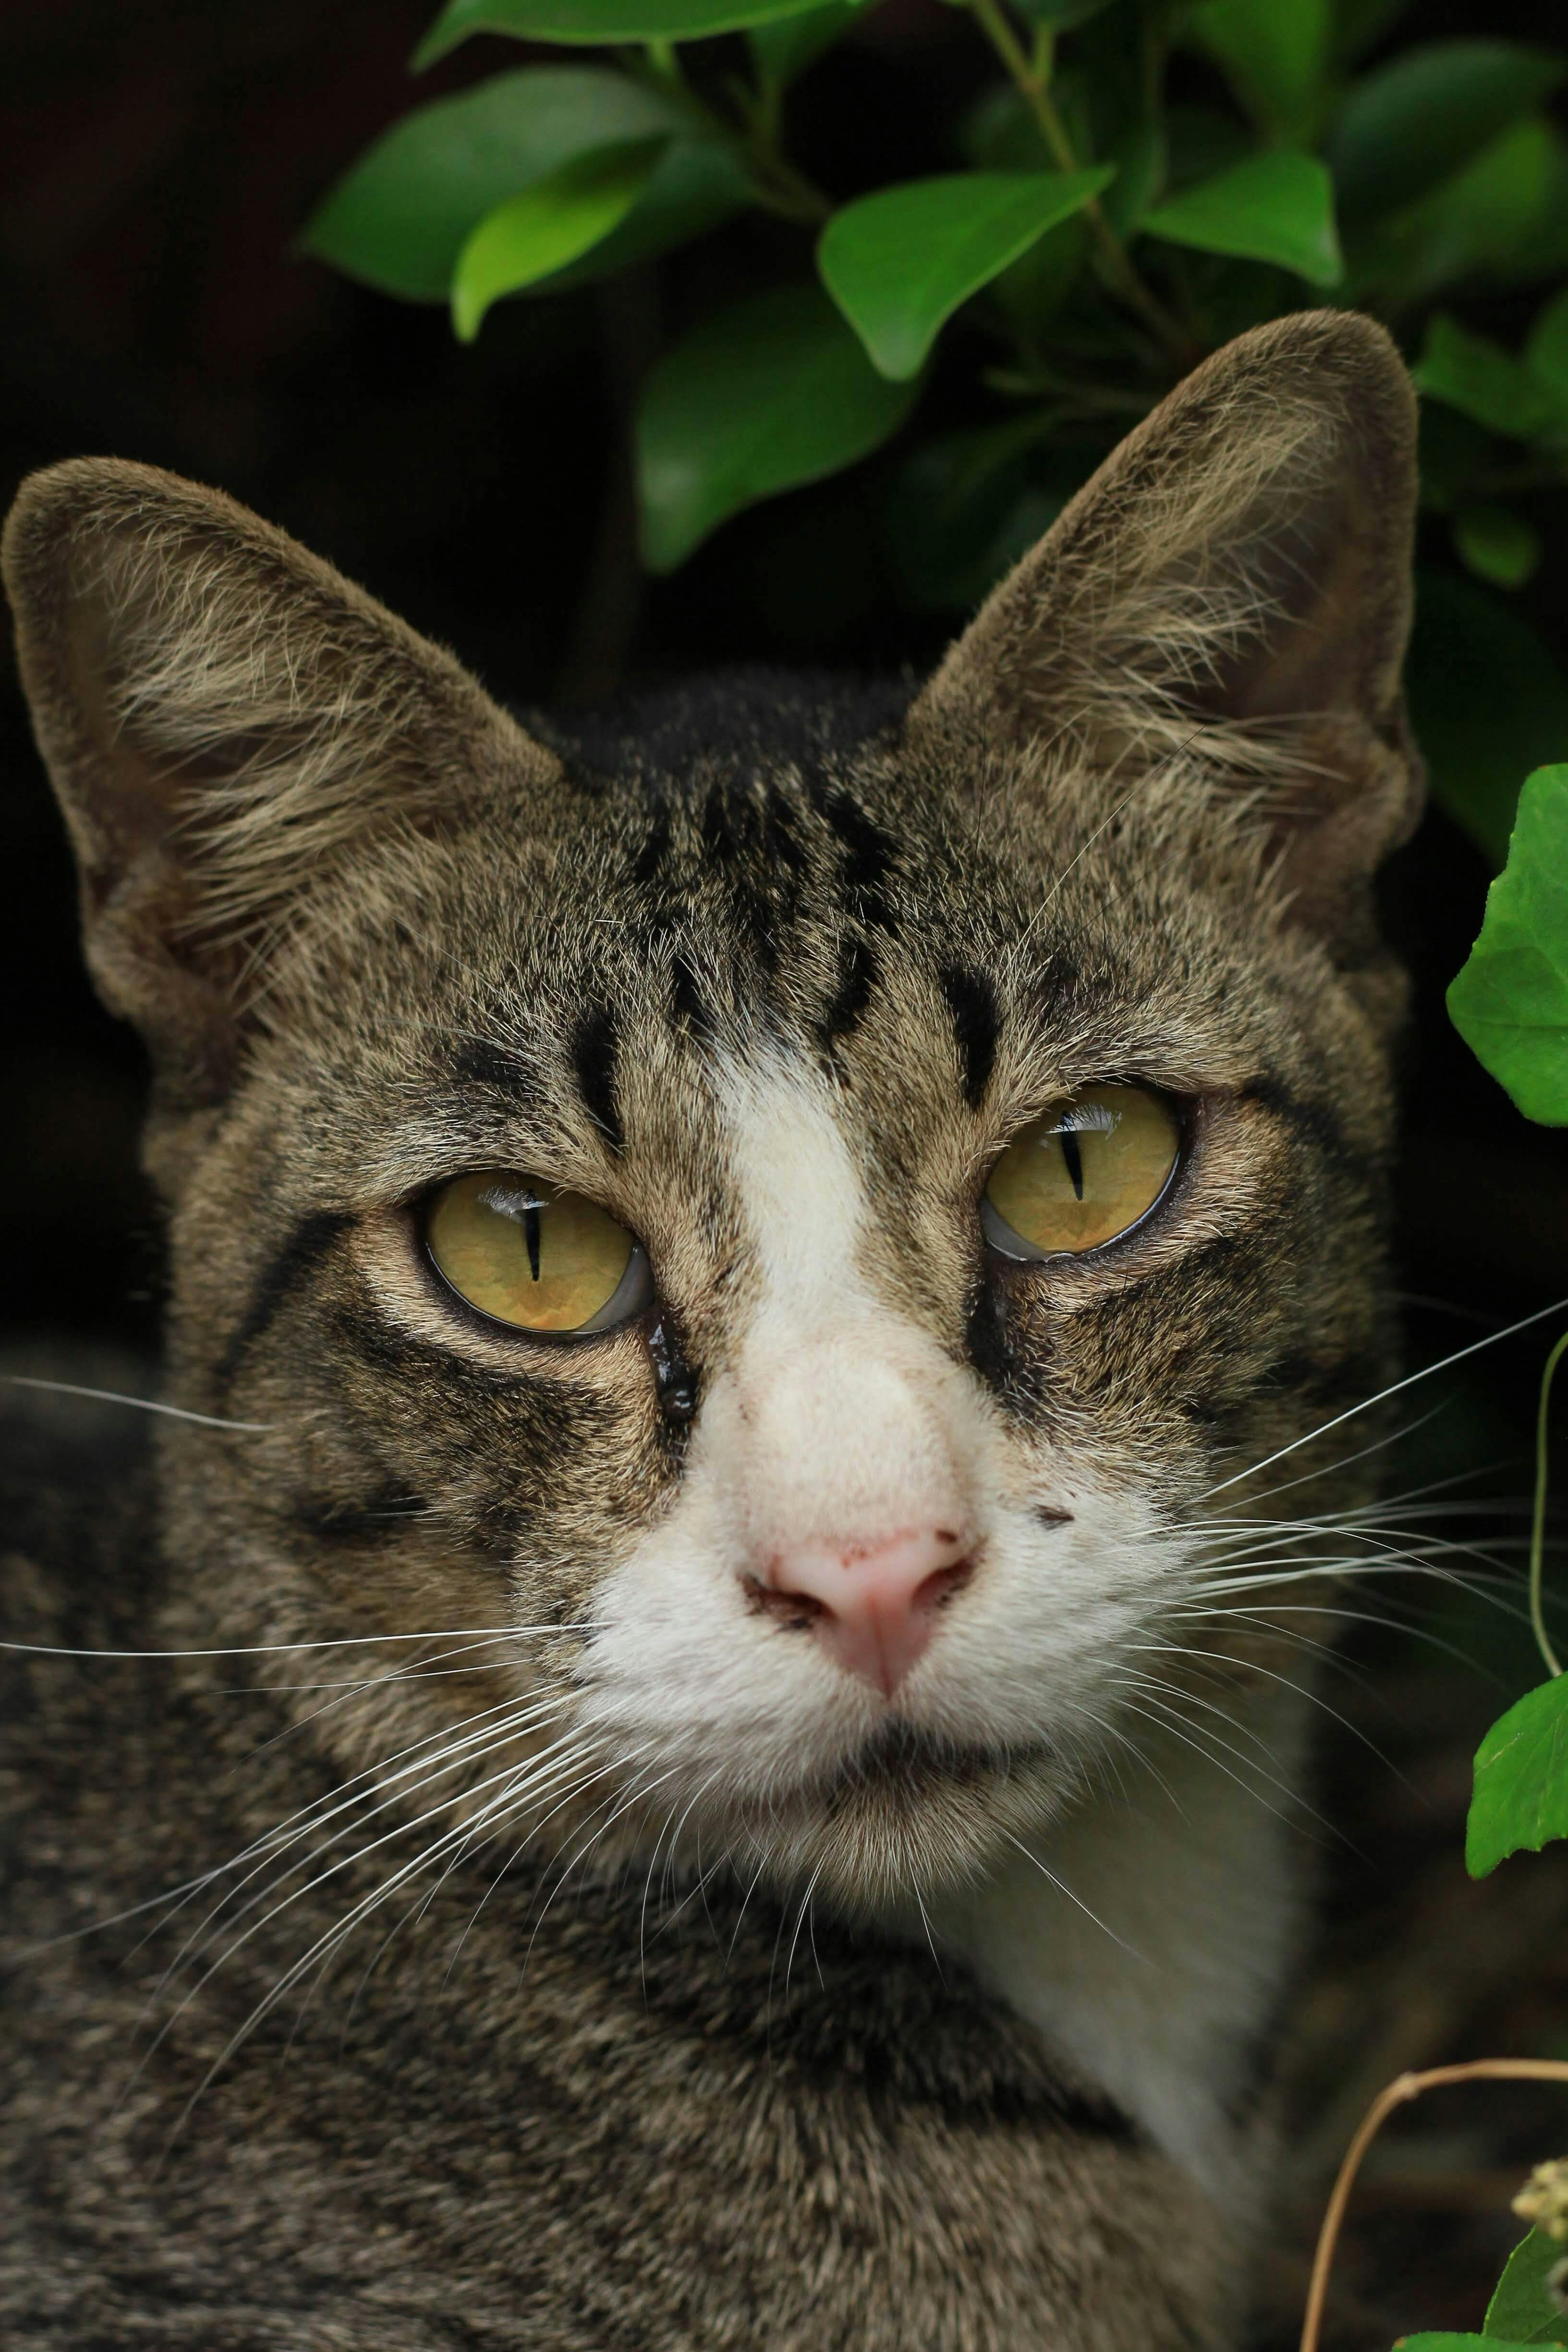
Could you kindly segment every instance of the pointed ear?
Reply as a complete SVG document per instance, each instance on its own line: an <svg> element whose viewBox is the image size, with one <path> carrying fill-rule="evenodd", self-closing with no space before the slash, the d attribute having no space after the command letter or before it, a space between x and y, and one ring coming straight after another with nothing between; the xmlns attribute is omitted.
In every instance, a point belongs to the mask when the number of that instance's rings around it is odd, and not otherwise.
<svg viewBox="0 0 1568 2352"><path fill-rule="evenodd" d="M1067 791L1069 768L1105 779L1087 813L1095 824L1125 795L1130 825L1142 818L1167 838L1173 824L1219 834L1268 869L1288 913L1352 960L1367 941L1372 869L1413 827L1421 804L1421 769L1405 723L1398 679L1411 618L1410 563L1415 502L1415 401L1407 375L1386 332L1359 313L1299 313L1243 336L1205 362L1120 446L1036 549L994 592L917 702L910 724L951 740L1032 742L1042 755L1045 788Z"/></svg>
<svg viewBox="0 0 1568 2352"><path fill-rule="evenodd" d="M4 578L16 614L18 661L40 746L78 853L87 957L103 999L145 1034L165 1108L190 1108L222 1097L265 951L323 877L342 870L371 835L428 831L463 820L505 778L549 786L556 763L530 741L457 664L312 556L225 496L139 465L83 459L50 467L25 482L5 528Z"/></svg>

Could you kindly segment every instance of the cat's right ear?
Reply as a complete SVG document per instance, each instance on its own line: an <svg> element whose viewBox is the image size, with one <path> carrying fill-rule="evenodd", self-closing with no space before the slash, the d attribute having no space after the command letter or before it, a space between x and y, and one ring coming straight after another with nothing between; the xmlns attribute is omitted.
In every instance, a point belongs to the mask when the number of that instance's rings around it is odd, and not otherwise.
<svg viewBox="0 0 1568 2352"><path fill-rule="evenodd" d="M163 1108L190 1108L222 1099L265 969L268 947L299 913L321 877L342 871L367 840L450 826L500 790L548 792L560 772L458 664L306 551L224 495L137 464L86 459L51 467L24 483L5 529L3 574L15 614L17 657L38 740L79 856L86 956L103 999L147 1038Z"/></svg>
<svg viewBox="0 0 1568 2352"><path fill-rule="evenodd" d="M1089 831L1127 805L1151 847L1199 841L1263 885L1283 919L1312 930L1346 961L1366 953L1372 932L1369 879L1380 858L1414 827L1423 780L1404 719L1399 677L1409 627L1416 485L1415 394L1391 339L1373 320L1348 310L1295 313L1246 334L1207 358L1118 446L1031 554L997 587L918 699L909 722L951 770L973 769L973 749L1005 751Z"/></svg>

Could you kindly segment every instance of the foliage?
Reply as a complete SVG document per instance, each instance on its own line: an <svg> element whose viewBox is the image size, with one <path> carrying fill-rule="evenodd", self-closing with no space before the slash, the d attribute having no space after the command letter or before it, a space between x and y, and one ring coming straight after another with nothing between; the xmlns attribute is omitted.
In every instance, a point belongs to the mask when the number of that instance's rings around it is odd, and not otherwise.
<svg viewBox="0 0 1568 2352"><path fill-rule="evenodd" d="M1472 1876L1485 1876L1510 1854L1521 1850L1538 1851L1551 1841L1568 1835L1568 1678L1558 1676L1529 1691L1489 1729L1476 1756L1474 1790L1467 1827L1466 1861Z"/></svg>
<svg viewBox="0 0 1568 2352"><path fill-rule="evenodd" d="M834 307L815 286L772 289L710 319L663 360L648 383L637 424L644 558L656 569L673 566L728 515L773 490L830 475L875 446L900 423L915 394L912 387L878 373Z"/></svg>
<svg viewBox="0 0 1568 2352"><path fill-rule="evenodd" d="M1511 2253L1484 2319L1485 2338L1532 2344L1568 2342L1568 2315L1551 2300L1546 2284L1547 2274L1563 2262L1564 2245L1540 2230L1532 2229Z"/></svg>
<svg viewBox="0 0 1568 2352"><path fill-rule="evenodd" d="M1396 2352L1525 2352L1524 2341L1502 2342L1491 2336L1446 2333L1423 2333L1399 2338L1396 2342Z"/></svg>
<svg viewBox="0 0 1568 2352"><path fill-rule="evenodd" d="M1568 1124L1568 764L1538 770L1523 785L1503 871L1490 886L1481 933L1447 994L1451 1017L1483 1065L1508 1090L1525 1115L1543 1123ZM1537 1471L1530 1563L1530 1614L1549 1679L1527 1692L1489 1729L1477 1753L1466 1841L1466 1864L1473 1877L1486 1876L1509 1856L1568 1837L1568 1682L1547 1633L1542 1604L1549 1407L1552 1378L1568 1349L1566 1332L1549 1353L1541 1381L1537 1423ZM1568 2342L1568 2315L1557 2299L1568 2231L1568 2162L1541 2165L1513 2210L1539 2223L1514 2250L1487 2310L1482 2336L1424 2335L1400 2339L1404 2352L1462 2352L1462 2348ZM1546 430L1554 413L1541 391L1550 373L1532 354L1553 347L1559 302L1520 362L1442 321L1433 322L1427 364L1472 410ZM1482 2061L1446 2070L1449 2079L1510 2072L1568 2078L1568 2068L1556 2062Z"/></svg>
<svg viewBox="0 0 1568 2352"><path fill-rule="evenodd" d="M1489 889L1483 927L1472 952L1447 992L1450 1017L1483 1065L1501 1083L1525 1116L1543 1124L1568 1125L1568 764L1541 769L1528 779L1521 792L1506 865Z"/></svg>
<svg viewBox="0 0 1568 2352"><path fill-rule="evenodd" d="M1412 694L1437 795L1495 862L1505 847L1519 773L1568 748L1568 682L1510 604L1542 562L1542 496L1568 478L1568 148L1548 109L1568 74L1568 51L1488 38L1424 40L1410 0L953 0L962 93L989 56L994 78L975 100L955 95L928 174L843 192L819 187L797 159L813 76L843 41L897 50L898 26L864 0L448 0L414 60L422 68L484 31L578 51L577 61L531 62L413 110L349 171L304 230L305 247L390 294L450 303L457 332L472 337L493 302L607 278L732 226L725 268L690 273L707 300L647 379L636 439L641 552L650 570L671 571L742 508L850 467L868 466L892 583L911 611L968 608L1119 437L1205 352L1251 323L1323 299L1369 309L1401 336L1424 394L1423 498L1450 557L1420 603ZM1489 331L1501 296L1531 314L1519 349ZM1477 668L1509 689L1487 694L1489 729L1457 682Z"/></svg>

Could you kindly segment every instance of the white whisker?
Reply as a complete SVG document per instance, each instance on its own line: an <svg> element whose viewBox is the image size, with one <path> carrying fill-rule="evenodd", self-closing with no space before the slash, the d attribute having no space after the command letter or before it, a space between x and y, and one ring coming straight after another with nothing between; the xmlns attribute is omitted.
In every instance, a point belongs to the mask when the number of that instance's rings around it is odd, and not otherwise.
<svg viewBox="0 0 1568 2352"><path fill-rule="evenodd" d="M1205 1490L1204 1500L1251 1477L1375 1405L1507 1339L1512 1338L1550 1318L1568 1311L1568 1297L1534 1311L1499 1330L1469 1343L1457 1351L1394 1382L1373 1395L1347 1409L1244 1470Z"/></svg>
<svg viewBox="0 0 1568 2352"><path fill-rule="evenodd" d="M33 1376L8 1373L0 1375L0 1383L30 1390L71 1395L97 1402L107 1402L206 1427L244 1433L269 1433L276 1424L244 1422L209 1415L155 1400L139 1398L87 1386Z"/></svg>
<svg viewBox="0 0 1568 2352"><path fill-rule="evenodd" d="M1005 1838L1036 1867L1053 1887L1071 1903L1117 1946L1133 1958L1143 1960L1146 1957L1130 1945L1092 1911L1087 1904L1020 1839L1009 1831L1003 1831Z"/></svg>

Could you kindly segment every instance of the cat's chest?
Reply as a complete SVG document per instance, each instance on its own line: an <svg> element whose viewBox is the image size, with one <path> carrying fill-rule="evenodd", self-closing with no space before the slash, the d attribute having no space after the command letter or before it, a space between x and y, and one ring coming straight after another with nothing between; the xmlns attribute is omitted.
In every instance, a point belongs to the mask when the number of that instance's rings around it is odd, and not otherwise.
<svg viewBox="0 0 1568 2352"><path fill-rule="evenodd" d="M1032 2024L1072 2074L1106 2092L1173 2161L1223 2203L1245 2192L1251 2127L1272 2072L1270 2040L1286 1988L1299 1925L1299 1829L1286 1818L1302 1743L1303 1700L1281 1693L1231 1746L1243 1753L1215 1760L1173 1740L1150 1744L1145 1761L1127 1773L1125 1785L1015 1852L976 1888L952 1898L935 1913L936 1930L985 1986Z"/></svg>

